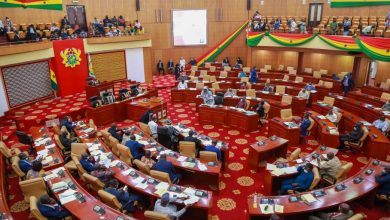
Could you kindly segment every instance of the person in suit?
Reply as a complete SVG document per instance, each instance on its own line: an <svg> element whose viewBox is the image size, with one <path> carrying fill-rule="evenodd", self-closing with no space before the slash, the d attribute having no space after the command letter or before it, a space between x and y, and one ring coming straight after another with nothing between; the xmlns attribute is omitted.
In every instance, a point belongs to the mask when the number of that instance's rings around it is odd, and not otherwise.
<svg viewBox="0 0 390 220"><path fill-rule="evenodd" d="M264 86L263 91L268 92L272 92L273 91L273 87L268 83L266 82Z"/></svg>
<svg viewBox="0 0 390 220"><path fill-rule="evenodd" d="M255 110L261 119L262 118L265 116L265 102L266 101L262 100L255 106L254 107Z"/></svg>
<svg viewBox="0 0 390 220"><path fill-rule="evenodd" d="M129 148L133 158L136 159L141 160L142 156L144 155L144 151L145 145L141 144L140 143L136 141L136 139L135 135L130 135L130 140L127 141L125 145L125 146Z"/></svg>
<svg viewBox="0 0 390 220"><path fill-rule="evenodd" d="M222 66L230 66L230 63L228 57L225 57L222 62Z"/></svg>
<svg viewBox="0 0 390 220"><path fill-rule="evenodd" d="M172 74L174 71L174 61L173 63L172 59L170 59L167 64L167 68L169 73Z"/></svg>
<svg viewBox="0 0 390 220"><path fill-rule="evenodd" d="M71 133L73 132L73 130L76 126L76 124L72 122L72 120L70 116L64 116L62 120L61 119L60 127L65 126L68 132Z"/></svg>
<svg viewBox="0 0 390 220"><path fill-rule="evenodd" d="M339 139L340 141L339 151L340 150L342 151L345 150L345 146L344 141L354 142L354 143L358 142L361 137L363 136L364 132L362 128L362 123L358 122L359 123L356 123L352 131L344 135L340 135Z"/></svg>
<svg viewBox="0 0 390 220"><path fill-rule="evenodd" d="M347 73L349 74L346 74L343 78L341 82L343 89L344 93L344 97L347 96L348 91L352 88L353 88L353 82L354 84L351 73Z"/></svg>
<svg viewBox="0 0 390 220"><path fill-rule="evenodd" d="M37 33L35 28L31 23L27 29L27 38L32 41L36 41L37 39Z"/></svg>
<svg viewBox="0 0 390 220"><path fill-rule="evenodd" d="M332 152L328 152L326 156L325 161L324 163L320 163L318 168L320 169L319 172L321 176L326 174L332 177L335 177L341 167L341 163L338 157Z"/></svg>
<svg viewBox="0 0 390 220"><path fill-rule="evenodd" d="M157 64L157 68L159 75L161 75L161 71L163 76L165 73L163 62L160 60L159 61Z"/></svg>
<svg viewBox="0 0 390 220"><path fill-rule="evenodd" d="M29 161L28 156L27 154L22 152L23 153L19 153L18 158L19 156L19 160L18 164L21 170L22 170L26 175L28 171L32 169L32 163Z"/></svg>
<svg viewBox="0 0 390 220"><path fill-rule="evenodd" d="M194 132L195 131L191 130L188 132L188 136L183 139L183 141L191 142L195 143L196 153L196 157L198 157L202 142L197 138L192 136L194 136Z"/></svg>
<svg viewBox="0 0 390 220"><path fill-rule="evenodd" d="M309 220L346 220L350 218L353 214L353 212L348 204L344 203L341 203L339 206L338 211L330 213L319 212L313 216L309 216Z"/></svg>
<svg viewBox="0 0 390 220"><path fill-rule="evenodd" d="M154 170L164 172L169 174L170 179L172 183L177 184L178 184L181 178L181 174L177 173L172 163L171 162L166 160L166 154L161 154L159 160L153 165L152 170Z"/></svg>
<svg viewBox="0 0 390 220"><path fill-rule="evenodd" d="M50 220L64 219L65 218L72 215L68 212L68 211L58 204L57 203L55 200L47 195L42 195L37 203L38 210L39 210L42 215Z"/></svg>
<svg viewBox="0 0 390 220"><path fill-rule="evenodd" d="M65 15L61 21L61 28L62 28L66 29L70 27L70 23L66 16Z"/></svg>
<svg viewBox="0 0 390 220"><path fill-rule="evenodd" d="M380 195L384 195L388 197L386 198L390 198L390 166L385 166L384 171L380 174L376 176L375 177L375 181L380 185L377 192L379 196Z"/></svg>
<svg viewBox="0 0 390 220"><path fill-rule="evenodd" d="M82 153L79 161L82 166L86 172L90 173L95 170L99 168L99 163L98 165L99 159L99 157L94 164L87 153Z"/></svg>
<svg viewBox="0 0 390 220"><path fill-rule="evenodd" d="M138 200L138 203L145 205L146 203L144 199L140 196L135 194L131 194L127 191L127 187L118 188L119 186L119 182L115 179L113 179L109 181L108 186L103 190L115 196L122 205L123 211L124 209L125 213L129 212L133 212L136 211L136 203Z"/></svg>
<svg viewBox="0 0 390 220"><path fill-rule="evenodd" d="M243 65L243 62L240 57L237 57L236 62L238 64Z"/></svg>
<svg viewBox="0 0 390 220"><path fill-rule="evenodd" d="M178 219L185 213L187 209L190 205L185 206L185 207L178 211L177 208L178 207L174 204L171 203L177 200L175 195L171 197L170 196L168 192L166 193L164 193L161 197L161 199L157 199L157 200L155 204L153 212L154 211L160 213L166 214L172 219Z"/></svg>
<svg viewBox="0 0 390 220"><path fill-rule="evenodd" d="M215 99L214 97L215 103L213 104L218 105L223 105L224 101L224 94L221 92L216 92L216 94Z"/></svg>
<svg viewBox="0 0 390 220"><path fill-rule="evenodd" d="M204 149L205 151L214 152L216 153L218 161L219 159L220 161L222 157L221 153L221 150L217 147L217 143L219 143L215 140L212 140L212 141L211 145L207 145Z"/></svg>
<svg viewBox="0 0 390 220"><path fill-rule="evenodd" d="M247 107L247 103L245 99L246 98L240 98L240 99L237 105L236 104L236 108L246 109Z"/></svg>
<svg viewBox="0 0 390 220"><path fill-rule="evenodd" d="M310 114L309 113L305 113L304 117L300 124L300 137L302 138L306 136L307 136L308 130L309 126L310 128L311 122L309 118Z"/></svg>
<svg viewBox="0 0 390 220"><path fill-rule="evenodd" d="M118 129L116 124L114 123L112 123L110 129L109 127L108 131L111 135L112 136L119 141L120 144L122 141L122 137L123 133L122 129Z"/></svg>
<svg viewBox="0 0 390 220"><path fill-rule="evenodd" d="M26 178L27 180L36 178L41 177L45 174L45 171L41 168L43 167L41 161L33 161L32 164L32 169L27 172Z"/></svg>
<svg viewBox="0 0 390 220"><path fill-rule="evenodd" d="M180 64L176 64L174 72L175 77L176 81L180 76L181 68L180 69Z"/></svg>
<svg viewBox="0 0 390 220"><path fill-rule="evenodd" d="M148 124L152 117L153 113L154 112L150 109L149 109L141 116L140 121L141 122L145 124Z"/></svg>
<svg viewBox="0 0 390 220"><path fill-rule="evenodd" d="M13 38L14 43L19 44L23 43L21 41L21 39L19 33L19 31L15 31L14 40Z"/></svg>
<svg viewBox="0 0 390 220"><path fill-rule="evenodd" d="M298 167L298 170L297 168L299 174L296 178L285 180L282 183L280 194L285 194L290 190L300 191L304 191L308 190L314 179L313 166L311 163L307 163L306 165Z"/></svg>
<svg viewBox="0 0 390 220"><path fill-rule="evenodd" d="M115 173L111 170L107 169L105 166L101 165L97 166L97 169L93 170L90 174L97 178L106 185L107 185L112 178Z"/></svg>
<svg viewBox="0 0 390 220"><path fill-rule="evenodd" d="M59 136L61 144L64 146L65 150L66 151L72 150L71 149L72 142L73 143L77 143L77 139L76 137L71 139L69 134L67 131L62 131L60 137Z"/></svg>
<svg viewBox="0 0 390 220"><path fill-rule="evenodd" d="M256 83L257 81L257 76L256 67L255 66L251 69L250 76L250 82L252 83Z"/></svg>

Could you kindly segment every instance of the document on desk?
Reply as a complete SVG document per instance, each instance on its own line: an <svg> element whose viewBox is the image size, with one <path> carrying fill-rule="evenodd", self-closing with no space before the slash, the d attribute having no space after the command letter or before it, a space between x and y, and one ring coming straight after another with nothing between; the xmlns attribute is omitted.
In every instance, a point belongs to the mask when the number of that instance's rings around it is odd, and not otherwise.
<svg viewBox="0 0 390 220"><path fill-rule="evenodd" d="M143 189L146 189L148 186L147 182L142 183L144 182L139 182L135 187Z"/></svg>
<svg viewBox="0 0 390 220"><path fill-rule="evenodd" d="M197 203L199 201L199 197L195 196L190 196L190 198L186 199L184 202L185 205L191 205Z"/></svg>
<svg viewBox="0 0 390 220"><path fill-rule="evenodd" d="M285 171L283 172L287 174L296 173L297 172L297 168L294 166L292 167L287 167L280 169L283 171Z"/></svg>
<svg viewBox="0 0 390 220"><path fill-rule="evenodd" d="M294 161L298 164L300 164L304 162L302 159L297 159Z"/></svg>
<svg viewBox="0 0 390 220"><path fill-rule="evenodd" d="M165 182L161 182L154 187L157 189L163 188L167 190L169 186L169 184Z"/></svg>
<svg viewBox="0 0 390 220"><path fill-rule="evenodd" d="M268 204L260 204L260 209L263 214L272 214L274 213L273 206Z"/></svg>
<svg viewBox="0 0 390 220"><path fill-rule="evenodd" d="M316 116L320 119L326 119L326 117L322 115L321 115Z"/></svg>
<svg viewBox="0 0 390 220"><path fill-rule="evenodd" d="M43 177L44 181L46 181L46 182L50 180L58 177L59 176L55 173L50 173L52 174L49 174Z"/></svg>
<svg viewBox="0 0 390 220"><path fill-rule="evenodd" d="M143 177L140 176L135 179L134 180L133 182L137 184L145 180Z"/></svg>
<svg viewBox="0 0 390 220"><path fill-rule="evenodd" d="M47 156L49 151L48 149L44 149L42 150L37 152L37 157L35 158L43 157L43 158Z"/></svg>
<svg viewBox="0 0 390 220"><path fill-rule="evenodd" d="M60 196L60 203L63 205L72 201L77 200L76 196L74 195L70 195L72 196L68 196L61 198ZM60 195L61 197L61 194Z"/></svg>
<svg viewBox="0 0 390 220"><path fill-rule="evenodd" d="M283 205L279 205L275 204L275 212L279 213L283 213L284 211L284 206Z"/></svg>
<svg viewBox="0 0 390 220"><path fill-rule="evenodd" d="M315 202L318 200L311 194L305 194L300 196L302 197L301 198L309 203Z"/></svg>
<svg viewBox="0 0 390 220"><path fill-rule="evenodd" d="M184 193L187 195L194 195L196 191L192 188L190 187L186 188L183 192Z"/></svg>
<svg viewBox="0 0 390 220"><path fill-rule="evenodd" d="M57 145L53 144L52 144L45 146L45 149L50 150L48 149L53 148Z"/></svg>
<svg viewBox="0 0 390 220"><path fill-rule="evenodd" d="M205 164L199 163L198 166L199 170L204 171L208 169L207 166L203 165Z"/></svg>
<svg viewBox="0 0 390 220"><path fill-rule="evenodd" d="M197 165L195 163L189 162L182 162L182 165L185 167L193 168Z"/></svg>
<svg viewBox="0 0 390 220"><path fill-rule="evenodd" d="M372 124L366 121L361 121L361 123L365 126L371 126Z"/></svg>
<svg viewBox="0 0 390 220"><path fill-rule="evenodd" d="M162 188L158 189L153 193L156 194L161 197L163 194L167 192L167 189Z"/></svg>
<svg viewBox="0 0 390 220"><path fill-rule="evenodd" d="M54 183L51 188L52 188L53 192L58 192L63 190L68 189L68 184L66 182L62 181L59 181L61 182Z"/></svg>
<svg viewBox="0 0 390 220"><path fill-rule="evenodd" d="M184 156L180 156L177 160L177 161L182 162L186 160L188 158Z"/></svg>
<svg viewBox="0 0 390 220"><path fill-rule="evenodd" d="M91 152L99 150L99 147L95 146L92 145L92 146L88 148L89 152Z"/></svg>
<svg viewBox="0 0 390 220"><path fill-rule="evenodd" d="M266 165L266 170L273 170L277 168L276 165L268 163Z"/></svg>
<svg viewBox="0 0 390 220"><path fill-rule="evenodd" d="M283 170L279 169L280 168L275 168L271 173L272 175L279 176L283 174L284 174Z"/></svg>
<svg viewBox="0 0 390 220"><path fill-rule="evenodd" d="M48 164L53 161L53 157L51 156L46 156L44 160L41 161L43 165Z"/></svg>
<svg viewBox="0 0 390 220"><path fill-rule="evenodd" d="M149 145L149 142L145 140L139 140L138 142L141 144L145 145Z"/></svg>

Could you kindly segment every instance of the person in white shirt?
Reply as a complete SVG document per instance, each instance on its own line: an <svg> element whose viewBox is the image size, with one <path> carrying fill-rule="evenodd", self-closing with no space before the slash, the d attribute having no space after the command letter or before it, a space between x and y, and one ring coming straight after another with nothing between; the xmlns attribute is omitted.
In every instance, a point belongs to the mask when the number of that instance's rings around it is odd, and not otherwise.
<svg viewBox="0 0 390 220"><path fill-rule="evenodd" d="M328 113L325 117L331 121L331 122L336 123L337 121L337 116L334 112L333 109L330 109L328 112Z"/></svg>
<svg viewBox="0 0 390 220"><path fill-rule="evenodd" d="M390 125L389 126L388 120L387 122L385 116L382 115L379 119L373 122L373 125L382 132L384 133L385 132L388 130Z"/></svg>
<svg viewBox="0 0 390 220"><path fill-rule="evenodd" d="M177 197L173 196L170 198L169 193L164 193L161 198L157 200L154 207L154 211L157 212L161 213L168 214L171 219L178 219L185 213L187 209L190 205L185 206L185 207L178 211L177 208L177 206L173 204L170 203L173 202L177 199L175 198Z"/></svg>
<svg viewBox="0 0 390 220"><path fill-rule="evenodd" d="M297 25L294 18L291 18L290 23L290 33L295 33L295 30Z"/></svg>
<svg viewBox="0 0 390 220"><path fill-rule="evenodd" d="M224 95L224 97L234 97L235 95L234 91L233 91L230 87Z"/></svg>
<svg viewBox="0 0 390 220"><path fill-rule="evenodd" d="M201 93L200 97L203 99L204 103L205 104L210 105L214 105L215 103L213 93L209 90L207 86L206 85Z"/></svg>
<svg viewBox="0 0 390 220"><path fill-rule="evenodd" d="M298 97L308 100L310 95L308 91L305 91L307 90L303 88L300 92L299 91Z"/></svg>
<svg viewBox="0 0 390 220"><path fill-rule="evenodd" d="M141 24L138 19L137 21L136 19L134 26L137 28L135 29L140 29L141 28Z"/></svg>
<svg viewBox="0 0 390 220"><path fill-rule="evenodd" d="M183 90L188 89L188 87L187 83L183 80L181 80L178 85L177 88L179 90Z"/></svg>
<svg viewBox="0 0 390 220"><path fill-rule="evenodd" d="M184 58L182 56L179 61L180 67L180 69L184 69L186 64L186 62Z"/></svg>
<svg viewBox="0 0 390 220"><path fill-rule="evenodd" d="M157 139L158 136L157 133L158 124L156 122L157 120L155 116L154 115L150 121L149 121L148 125L151 132L152 137L155 139Z"/></svg>
<svg viewBox="0 0 390 220"><path fill-rule="evenodd" d="M52 32L60 31L59 27L55 24L57 23L53 23L52 27L50 29L51 33Z"/></svg>

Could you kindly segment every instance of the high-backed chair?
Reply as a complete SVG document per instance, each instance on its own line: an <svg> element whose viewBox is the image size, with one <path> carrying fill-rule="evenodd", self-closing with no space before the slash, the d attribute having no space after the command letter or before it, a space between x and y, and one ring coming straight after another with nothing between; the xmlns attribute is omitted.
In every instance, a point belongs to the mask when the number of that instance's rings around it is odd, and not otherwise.
<svg viewBox="0 0 390 220"><path fill-rule="evenodd" d="M167 214L151 211L148 210L144 212L144 217L145 215L146 220L171 220L170 216Z"/></svg>
<svg viewBox="0 0 390 220"><path fill-rule="evenodd" d="M364 142L367 137L369 133L368 129L364 126L363 129L364 132L362 136L357 143L346 141L344 142L347 148L347 150L351 150L354 155L356 150L361 148L362 147L363 147Z"/></svg>
<svg viewBox="0 0 390 220"><path fill-rule="evenodd" d="M85 183L86 183L88 188L96 192L103 189L105 185L105 184L96 177L91 175L87 173L84 173L83 175Z"/></svg>
<svg viewBox="0 0 390 220"><path fill-rule="evenodd" d="M196 71L198 70L198 66L191 66L191 70Z"/></svg>
<svg viewBox="0 0 390 220"><path fill-rule="evenodd" d="M118 143L117 146L117 148L119 152L119 156L120 160L121 160L127 164L131 166L132 164L132 156L131 152L129 148L123 145Z"/></svg>
<svg viewBox="0 0 390 220"><path fill-rule="evenodd" d="M172 183L168 173L154 170L150 170L150 174L153 178L166 182L170 184Z"/></svg>
<svg viewBox="0 0 390 220"><path fill-rule="evenodd" d="M313 73L313 77L316 78L321 78L322 76L321 72L319 71L314 71Z"/></svg>
<svg viewBox="0 0 390 220"><path fill-rule="evenodd" d="M292 67L288 66L286 69L287 71L294 70L294 67Z"/></svg>
<svg viewBox="0 0 390 220"><path fill-rule="evenodd" d="M284 65L279 65L278 69L279 71L283 71L284 69Z"/></svg>
<svg viewBox="0 0 390 220"><path fill-rule="evenodd" d="M220 89L219 83L217 82L213 83L212 84L211 86L213 87L211 88L217 90Z"/></svg>
<svg viewBox="0 0 390 220"><path fill-rule="evenodd" d="M333 88L333 82L328 81L324 81L324 87L327 88Z"/></svg>
<svg viewBox="0 0 390 220"><path fill-rule="evenodd" d="M331 107L334 105L335 99L332 97L325 96L323 100L323 104L324 103Z"/></svg>
<svg viewBox="0 0 390 220"><path fill-rule="evenodd" d="M12 158L13 156L17 156L17 155L22 152L17 148L12 148L11 146L11 149L7 147L5 143L2 141L0 141L0 151L8 160Z"/></svg>
<svg viewBox="0 0 390 220"><path fill-rule="evenodd" d="M189 76L192 80L192 77L195 77L196 73L196 71L192 70L191 71Z"/></svg>
<svg viewBox="0 0 390 220"><path fill-rule="evenodd" d="M288 95L284 95L283 97L282 95L282 100L280 101L289 105L291 105L292 101L292 96Z"/></svg>
<svg viewBox="0 0 390 220"><path fill-rule="evenodd" d="M53 127L52 125L54 133L57 135L61 135L61 132L59 126L57 124L53 124Z"/></svg>
<svg viewBox="0 0 390 220"><path fill-rule="evenodd" d="M145 174L150 175L150 169L146 164L139 160L135 159L133 162L140 171Z"/></svg>
<svg viewBox="0 0 390 220"><path fill-rule="evenodd" d="M389 90L390 88L390 84L386 82L381 82L379 88L386 90Z"/></svg>
<svg viewBox="0 0 390 220"><path fill-rule="evenodd" d="M216 71L216 67L214 66L210 66L209 71L211 72L215 72Z"/></svg>
<svg viewBox="0 0 390 220"><path fill-rule="evenodd" d="M206 70L200 70L200 76L206 76L208 71Z"/></svg>
<svg viewBox="0 0 390 220"><path fill-rule="evenodd" d="M72 143L71 146L71 155L74 156L75 156L80 159L81 155L81 154L86 152L88 148L86 144L84 143Z"/></svg>
<svg viewBox="0 0 390 220"><path fill-rule="evenodd" d="M325 85L324 84L324 81L323 80L319 80L318 84L316 85L321 86Z"/></svg>
<svg viewBox="0 0 390 220"><path fill-rule="evenodd" d="M112 136L110 136L109 139L112 152L114 154L119 157L119 151L117 147L117 144L119 144L119 141L115 138Z"/></svg>
<svg viewBox="0 0 390 220"><path fill-rule="evenodd" d="M241 77L240 80L240 82L249 82L249 77Z"/></svg>
<svg viewBox="0 0 390 220"><path fill-rule="evenodd" d="M273 163L277 163L280 162L285 163L298 159L299 155L301 152L301 148L297 148L286 158L279 158Z"/></svg>
<svg viewBox="0 0 390 220"><path fill-rule="evenodd" d="M212 82L217 82L216 76L213 75L212 77L211 75L209 81Z"/></svg>
<svg viewBox="0 0 390 220"><path fill-rule="evenodd" d="M109 137L112 135L106 130L102 130L99 132L101 132L103 139L104 143L108 146L110 147L109 144Z"/></svg>
<svg viewBox="0 0 390 220"><path fill-rule="evenodd" d="M344 181L347 178L348 174L352 168L353 167L353 163L349 162L348 163L342 164L339 170L335 176L334 177L329 175L325 174L322 175L322 181L323 181L325 185L333 185L340 182Z"/></svg>
<svg viewBox="0 0 390 220"><path fill-rule="evenodd" d="M115 209L120 210L122 209L122 205L118 200L116 196L110 193L103 190L98 190L98 195L102 202Z"/></svg>
<svg viewBox="0 0 390 220"><path fill-rule="evenodd" d="M84 181L84 179L83 174L88 172L84 169L79 160L80 159L75 156L72 156L71 158L77 169L80 179Z"/></svg>
<svg viewBox="0 0 390 220"><path fill-rule="evenodd" d="M275 93L284 94L285 92L286 86L277 85L276 88Z"/></svg>
<svg viewBox="0 0 390 220"><path fill-rule="evenodd" d="M250 67L243 67L243 72L248 73L250 72Z"/></svg>
<svg viewBox="0 0 390 220"><path fill-rule="evenodd" d="M265 68L260 68L260 73L267 73L269 71Z"/></svg>
<svg viewBox="0 0 390 220"><path fill-rule="evenodd" d="M289 70L289 75L297 75L297 70Z"/></svg>
<svg viewBox="0 0 390 220"><path fill-rule="evenodd" d="M203 160L209 162L218 162L217 154L214 152L205 151L201 151L199 152L200 160Z"/></svg>
<svg viewBox="0 0 390 220"><path fill-rule="evenodd" d="M355 214L346 220L360 220L368 218L366 217L368 216L363 213L357 213Z"/></svg>
<svg viewBox="0 0 390 220"><path fill-rule="evenodd" d="M20 169L19 164L19 160L20 160L18 156L13 156L11 159L11 165L14 172L18 175L21 180L24 180L25 178L26 177L24 172Z"/></svg>
<svg viewBox="0 0 390 220"><path fill-rule="evenodd" d="M220 73L220 77L223 78L224 78L228 77L228 73L225 71L221 71Z"/></svg>
<svg viewBox="0 0 390 220"><path fill-rule="evenodd" d="M283 80L284 81L288 81L289 79L289 75L284 75Z"/></svg>
<svg viewBox="0 0 390 220"><path fill-rule="evenodd" d="M256 90L254 89L247 89L246 92L246 96L249 97L256 98Z"/></svg>
<svg viewBox="0 0 390 220"><path fill-rule="evenodd" d="M281 111L280 109L281 116L281 120L287 122L292 121L293 116L292 113L292 109L282 109Z"/></svg>
<svg viewBox="0 0 390 220"><path fill-rule="evenodd" d="M204 88L204 83L196 83L196 89L200 90Z"/></svg>
<svg viewBox="0 0 390 220"><path fill-rule="evenodd" d="M151 131L148 125L144 123L140 122L138 122L138 124L140 128L142 131L143 132L146 134L149 134L147 135L151 136Z"/></svg>
<svg viewBox="0 0 390 220"><path fill-rule="evenodd" d="M303 77L298 77L298 75L295 79L296 82L302 83L303 81Z"/></svg>
<svg viewBox="0 0 390 220"><path fill-rule="evenodd" d="M229 66L224 66L224 71L231 71L231 67Z"/></svg>
<svg viewBox="0 0 390 220"><path fill-rule="evenodd" d="M41 178L36 178L19 182L19 185L24 196L24 200L29 203L31 195L32 196L36 196L34 197L38 198L43 195L46 195L47 193L46 189L46 185L43 179L44 178L39 177Z"/></svg>
<svg viewBox="0 0 390 220"><path fill-rule="evenodd" d="M30 212L34 217L35 218L38 220L49 220L44 216L43 216L41 212L40 212L38 208L37 203L38 202L36 197L35 196L31 196L29 199Z"/></svg>
<svg viewBox="0 0 390 220"><path fill-rule="evenodd" d="M208 75L204 75L203 77L203 81L208 81L206 82L210 81L210 76Z"/></svg>
<svg viewBox="0 0 390 220"><path fill-rule="evenodd" d="M179 144L179 152L183 155L188 157L192 157L195 158L196 154L196 150L195 143L193 142L184 141L180 141Z"/></svg>
<svg viewBox="0 0 390 220"><path fill-rule="evenodd" d="M328 70L322 69L320 69L320 73L323 75L327 75L328 74Z"/></svg>
<svg viewBox="0 0 390 220"><path fill-rule="evenodd" d="M307 73L311 74L313 72L312 68L304 68L304 72Z"/></svg>
<svg viewBox="0 0 390 220"><path fill-rule="evenodd" d="M379 98L386 100L386 101L390 100L390 93L382 92L381 97Z"/></svg>
<svg viewBox="0 0 390 220"><path fill-rule="evenodd" d="M206 62L205 64L205 68L210 68L211 67L211 63L210 62Z"/></svg>
<svg viewBox="0 0 390 220"><path fill-rule="evenodd" d="M264 69L269 70L273 69L272 68L272 65L264 65Z"/></svg>

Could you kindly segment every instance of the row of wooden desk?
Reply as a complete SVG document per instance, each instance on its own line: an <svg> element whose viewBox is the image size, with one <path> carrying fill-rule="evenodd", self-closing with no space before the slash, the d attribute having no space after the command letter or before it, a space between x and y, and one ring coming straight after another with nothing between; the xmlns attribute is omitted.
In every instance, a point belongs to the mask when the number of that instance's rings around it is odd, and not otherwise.
<svg viewBox="0 0 390 220"><path fill-rule="evenodd" d="M388 163L382 162L378 165L373 165L373 159L370 159L365 167L360 171L351 177L341 182L346 188L340 191L336 191L335 185L320 189L326 194L320 197L316 197L317 201L313 202L310 206L302 201L290 202L290 196L258 196L256 201L257 207L254 207L254 203L253 196L249 196L247 200L247 214L248 219L269 219L270 214L262 213L259 207L261 203L265 199L272 199L274 204L284 206L282 213L276 213L284 219L306 219L308 215L313 214L319 211L336 207L342 203L346 203L357 200L367 207L372 207L376 194L376 190L379 185L375 181L375 175L379 174L384 170L383 165L388 165ZM311 195L318 190L308 192L300 193L294 196L299 196L310 193ZM354 179L358 177L364 179L359 183L355 183ZM370 175L365 173L369 169L373 171ZM271 204L269 208L274 209L274 205Z"/></svg>
<svg viewBox="0 0 390 220"><path fill-rule="evenodd" d="M388 154L390 150L390 142L388 138L379 130L372 125L363 125L369 130L369 134L365 141L363 145L363 149L364 149L367 156L370 157L385 161ZM348 132L352 130L354 126L357 122L364 122L365 120L357 115L352 113L348 111L343 108L339 108L343 115L339 123L338 128L341 133L348 131ZM327 114L327 113L331 107L316 103L312 105L312 110L319 113L323 114ZM360 114L360 110L356 110L352 112L356 112ZM338 103L335 101L335 105L339 107Z"/></svg>
<svg viewBox="0 0 390 220"><path fill-rule="evenodd" d="M387 100L383 99L382 99L379 97L363 93L360 91L352 91L347 93L347 97L352 99L372 105L376 107L381 107L385 104Z"/></svg>
<svg viewBox="0 0 390 220"><path fill-rule="evenodd" d="M361 88L361 92L365 94L374 96L379 97L381 96L383 92L388 93L390 93L390 90L386 90L378 87L368 86L369 85L365 85Z"/></svg>

